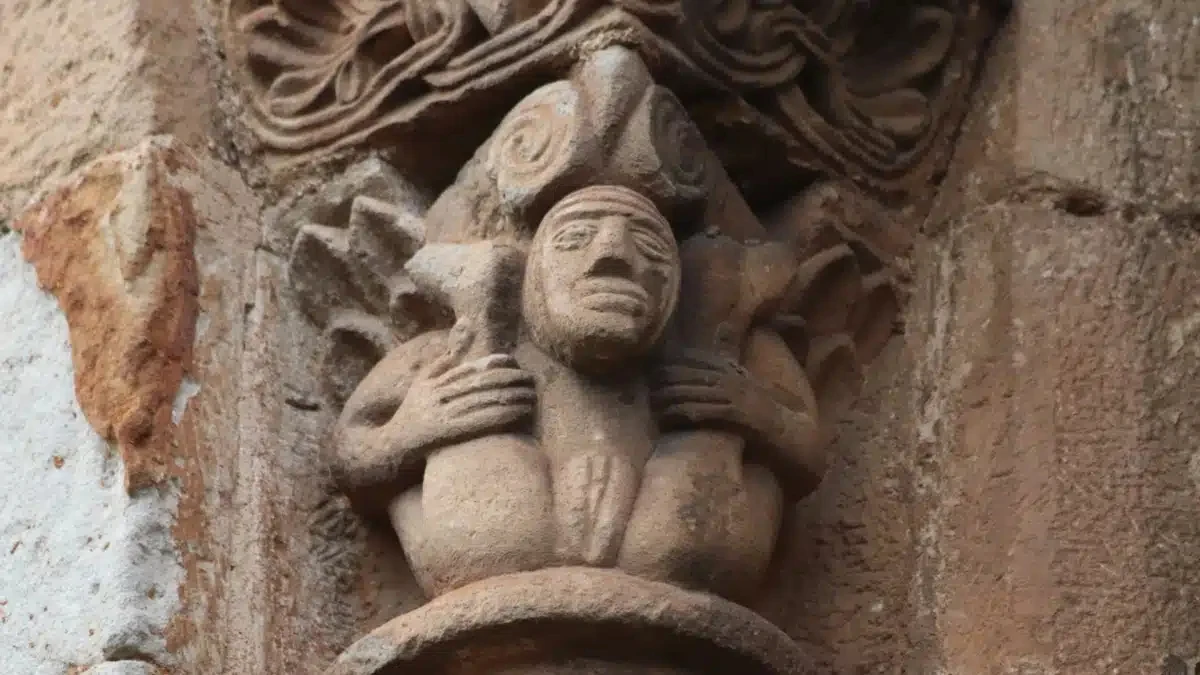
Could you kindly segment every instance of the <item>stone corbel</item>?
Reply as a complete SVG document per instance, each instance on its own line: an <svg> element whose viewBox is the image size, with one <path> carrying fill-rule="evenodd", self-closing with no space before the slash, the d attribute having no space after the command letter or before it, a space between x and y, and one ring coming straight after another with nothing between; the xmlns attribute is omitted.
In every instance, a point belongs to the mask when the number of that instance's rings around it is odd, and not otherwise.
<svg viewBox="0 0 1200 675"><path fill-rule="evenodd" d="M388 519L429 602L366 635L341 655L329 675L403 673L814 673L790 637L744 606L760 589L776 547L786 503L807 496L822 479L832 427L856 395L863 369L891 337L903 300L903 264L911 237L880 204L904 199L935 172L989 23L988 6L976 1L908 2L883 10L862 2L697 4L647 0L467 2L238 0L229 7L258 134L280 157L292 162L358 144L394 149L400 173L381 163L347 173L385 179L342 181L332 208L316 209L295 230L289 274L302 308L326 333L324 378L330 399L341 408L331 466L358 509ZM427 208L400 176L424 161L434 185L452 164L458 175ZM436 153L427 138L464 119L495 120L448 138ZM746 150L760 148L760 162L746 162ZM903 26L893 37L880 26Z"/></svg>

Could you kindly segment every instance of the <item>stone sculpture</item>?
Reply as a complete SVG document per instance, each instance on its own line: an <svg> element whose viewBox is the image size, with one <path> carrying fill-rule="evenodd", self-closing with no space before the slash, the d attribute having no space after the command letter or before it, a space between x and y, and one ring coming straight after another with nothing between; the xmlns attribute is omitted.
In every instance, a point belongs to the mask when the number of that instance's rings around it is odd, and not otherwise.
<svg viewBox="0 0 1200 675"><path fill-rule="evenodd" d="M847 177L885 201L928 178L961 98L988 13L978 0L906 2L875 16L910 28L888 44L902 47L884 68L866 43L879 29L863 21L863 2L506 1L232 2L259 135L287 162L358 143L398 143L435 184L451 164L461 169L432 205L419 214L364 195L351 201L345 226L309 225L300 228L293 249L291 281L313 319L327 328L329 394L344 405L334 438L332 467L358 509L389 519L429 603L377 629L348 649L329 672L333 675L401 673L756 673L783 675L812 672L789 637L743 606L763 584L787 504L813 491L824 473L831 424L853 396L857 376L890 335L901 301L892 260L903 251L876 211L849 205ZM756 215L750 197L780 191L768 178L814 173L829 175L769 214ZM489 136L445 135L438 153L414 151L451 119L462 114L500 120ZM710 92L686 105L663 81L682 91ZM745 148L763 148L759 161L746 162ZM458 146L479 144L468 161Z"/></svg>

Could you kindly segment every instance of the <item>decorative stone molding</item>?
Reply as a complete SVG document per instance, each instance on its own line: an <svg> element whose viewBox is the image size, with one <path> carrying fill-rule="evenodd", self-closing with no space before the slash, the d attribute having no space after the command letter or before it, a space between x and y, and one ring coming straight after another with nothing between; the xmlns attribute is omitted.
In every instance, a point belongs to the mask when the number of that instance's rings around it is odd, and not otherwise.
<svg viewBox="0 0 1200 675"><path fill-rule="evenodd" d="M1005 2L1001 0L824 0L691 2L682 0L509 0L502 2L478 0L231 0L225 17L233 62L248 90L253 130L281 160L302 162L333 149L364 145L418 149L420 171L428 176L450 176L485 135L486 124L461 125L460 120L493 121L532 88L566 74L581 54L617 44L638 52L656 77L679 93L736 183L752 193L775 193L782 177L794 182L820 174L845 175L886 196L920 191L942 159L947 135L957 127L980 52Z"/></svg>
<svg viewBox="0 0 1200 675"><path fill-rule="evenodd" d="M309 160L337 147L376 146L400 169L372 159L284 215L274 232L295 232L288 269L300 306L325 332L323 382L340 415L329 455L337 480L360 511L390 521L429 604L374 631L344 653L330 673L362 675L400 671L536 673L812 673L801 650L779 630L742 607L759 591L775 551L786 504L812 493L824 474L833 426L856 395L863 368L887 343L902 305L903 260L912 238L879 203L862 197L864 187L886 202L927 183L957 116L994 9L983 2L824 3L532 2L277 2L232 2L228 14L261 139L281 156ZM445 188L428 206L405 176Z"/></svg>

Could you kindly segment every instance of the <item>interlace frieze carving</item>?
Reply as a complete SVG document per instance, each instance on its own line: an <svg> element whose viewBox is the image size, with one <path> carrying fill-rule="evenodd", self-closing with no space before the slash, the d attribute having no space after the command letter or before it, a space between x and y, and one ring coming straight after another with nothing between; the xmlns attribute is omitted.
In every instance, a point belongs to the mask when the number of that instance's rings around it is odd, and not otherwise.
<svg viewBox="0 0 1200 675"><path fill-rule="evenodd" d="M919 188L935 169L948 132L957 124L973 70L1002 0L909 0L890 2L855 0L611 0L231 0L226 14L234 65L248 88L252 126L264 143L286 160L302 160L343 146L404 144L411 149L436 134L444 163L425 156L422 171L448 177L482 138L457 124L459 119L495 120L532 87L566 74L582 51L617 43L638 50L658 77L689 95L688 110L709 139L735 182L750 191L771 191L768 176L846 175L885 195L902 195Z"/></svg>

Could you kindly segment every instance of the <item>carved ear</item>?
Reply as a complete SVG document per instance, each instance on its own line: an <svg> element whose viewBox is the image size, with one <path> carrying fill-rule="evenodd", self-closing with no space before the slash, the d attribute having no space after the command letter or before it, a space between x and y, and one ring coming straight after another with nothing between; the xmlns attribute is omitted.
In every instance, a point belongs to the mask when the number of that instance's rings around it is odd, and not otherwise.
<svg viewBox="0 0 1200 675"><path fill-rule="evenodd" d="M829 430L846 413L853 404L861 389L863 376L860 362L856 354L852 338L843 333L819 338L812 342L805 367L812 388L817 398L820 415L824 426Z"/></svg>
<svg viewBox="0 0 1200 675"><path fill-rule="evenodd" d="M864 278L863 283L863 292L851 313L849 324L860 360L864 363L869 363L875 359L896 332L896 325L901 309L900 294L893 273L889 270L883 269Z"/></svg>
<svg viewBox="0 0 1200 675"><path fill-rule="evenodd" d="M857 260L849 246L840 243L823 251L802 262L791 292L793 296L788 304L789 310L803 317L810 335L815 336L835 334L847 330L851 311L862 293L862 280Z"/></svg>

